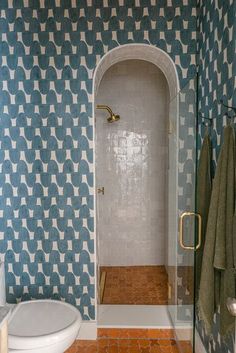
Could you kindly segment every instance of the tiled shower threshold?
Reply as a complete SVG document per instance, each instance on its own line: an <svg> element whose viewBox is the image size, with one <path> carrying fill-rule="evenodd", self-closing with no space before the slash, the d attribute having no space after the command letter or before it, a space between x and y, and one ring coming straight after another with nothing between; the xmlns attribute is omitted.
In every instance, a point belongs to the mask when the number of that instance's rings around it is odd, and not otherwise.
<svg viewBox="0 0 236 353"><path fill-rule="evenodd" d="M173 334L178 340L185 341L192 341L192 326L191 322L180 321L176 321L173 314L174 312L174 306L169 307L166 305L98 305L98 328L135 329L148 329L173 330ZM179 310L191 310L191 306L184 306Z"/></svg>
<svg viewBox="0 0 236 353"><path fill-rule="evenodd" d="M174 329L170 319L167 305L98 305L98 328L131 328L158 329L156 328L165 329Z"/></svg>
<svg viewBox="0 0 236 353"><path fill-rule="evenodd" d="M174 327L170 318L170 312L173 320L174 307L167 308L169 307L166 305L98 305L98 329L145 329L159 329L161 333L166 330L169 332L170 337L176 339L179 345L185 343L190 343L191 347L192 335L192 326L190 322L175 322ZM206 352L199 335L195 329L195 352L198 353L207 353ZM191 306L183 306L182 310L187 310L191 311ZM173 337L172 336L171 332L173 332Z"/></svg>

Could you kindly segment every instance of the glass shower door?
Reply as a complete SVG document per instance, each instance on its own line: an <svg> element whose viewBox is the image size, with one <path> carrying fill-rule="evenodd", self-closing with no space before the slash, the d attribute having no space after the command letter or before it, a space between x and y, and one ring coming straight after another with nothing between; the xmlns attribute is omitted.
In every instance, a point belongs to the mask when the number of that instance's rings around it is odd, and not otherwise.
<svg viewBox="0 0 236 353"><path fill-rule="evenodd" d="M196 80L192 79L170 103L169 153L169 198L168 202L169 206L168 213L168 296L169 310L173 324L178 345L180 352L194 352L194 339L195 292L194 279L194 255L196 248L196 242L200 241L197 234L198 228L197 223L201 221L199 216L195 214L195 194L196 172L197 141L196 94ZM178 112L176 115L176 106Z"/></svg>

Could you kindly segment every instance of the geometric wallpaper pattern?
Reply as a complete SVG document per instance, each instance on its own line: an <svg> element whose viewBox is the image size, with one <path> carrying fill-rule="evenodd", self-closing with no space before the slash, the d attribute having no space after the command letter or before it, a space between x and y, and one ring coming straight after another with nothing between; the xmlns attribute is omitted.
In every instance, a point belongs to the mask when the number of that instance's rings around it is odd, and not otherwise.
<svg viewBox="0 0 236 353"><path fill-rule="evenodd" d="M199 44L199 112L207 118L212 118L213 123L212 134L213 147L214 151L213 158L216 160L220 150L223 127L226 123L225 113L228 112L232 116L233 111L227 110L220 102L221 98L225 104L232 106L236 106L236 60L235 56L236 52L236 24L235 20L236 12L236 2L232 0L223 1L219 0L216 1L210 0L205 1L201 0ZM202 124L200 134L204 135L204 127Z"/></svg>
<svg viewBox="0 0 236 353"><path fill-rule="evenodd" d="M222 98L224 103L230 106L236 106L236 24L235 20L236 16L236 0L230 0L224 1L218 0L200 0L200 17L199 52L200 56L199 69L199 87L198 91L199 101L199 122L201 122L201 115L207 118L212 118L212 127L209 129L212 142L213 152L213 161L215 165L221 147L223 134L223 128L226 124L226 120L225 113L228 112L230 116L234 115L232 110L225 109L220 102ZM201 322L197 321L197 327L205 345L207 352L212 353L234 353L234 337L228 337L226 341L219 335L219 312L215 317L212 337L208 337ZM199 134L199 144L204 134L205 128L201 123ZM205 120L206 124L209 121Z"/></svg>
<svg viewBox="0 0 236 353"><path fill-rule="evenodd" d="M57 298L71 303L77 306L85 320L95 320L94 233L94 187L92 94L93 72L102 56L114 47L129 43L144 43L156 46L168 53L176 64L182 88L195 75L196 65L196 2L191 0L19 0L1 0L0 5L0 258L6 262L7 301L11 302L33 298Z"/></svg>

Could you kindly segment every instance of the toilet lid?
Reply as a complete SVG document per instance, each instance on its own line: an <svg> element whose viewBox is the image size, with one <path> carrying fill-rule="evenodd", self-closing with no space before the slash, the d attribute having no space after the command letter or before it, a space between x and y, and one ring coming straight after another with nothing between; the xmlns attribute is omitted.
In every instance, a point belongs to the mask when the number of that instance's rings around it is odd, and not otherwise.
<svg viewBox="0 0 236 353"><path fill-rule="evenodd" d="M68 336L73 329L79 329L81 321L81 316L78 310L71 305L63 302L52 300L38 300L34 301L29 301L18 304L15 308L10 319L8 330L9 330L9 348L22 348L27 349L46 346L47 344L52 344L53 340L58 341Z"/></svg>

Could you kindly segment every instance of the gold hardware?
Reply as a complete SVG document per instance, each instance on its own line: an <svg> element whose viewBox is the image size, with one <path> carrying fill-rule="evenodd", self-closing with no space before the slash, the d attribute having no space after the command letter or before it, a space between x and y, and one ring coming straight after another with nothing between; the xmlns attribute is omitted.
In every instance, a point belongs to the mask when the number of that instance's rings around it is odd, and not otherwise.
<svg viewBox="0 0 236 353"><path fill-rule="evenodd" d="M113 112L109 106L105 105L97 105L97 109L101 109L106 110L110 113L110 115L107 119L108 122L110 123L120 120L120 116L113 113Z"/></svg>
<svg viewBox="0 0 236 353"><path fill-rule="evenodd" d="M168 299L170 300L172 297L172 288L171 284L168 283Z"/></svg>
<svg viewBox="0 0 236 353"><path fill-rule="evenodd" d="M105 190L104 187L100 187L102 188L98 188L97 191L98 193L102 193L104 195Z"/></svg>
<svg viewBox="0 0 236 353"><path fill-rule="evenodd" d="M202 218L200 214L192 212L185 212L180 216L179 229L179 239L180 245L183 249L188 250L197 250L201 247L202 237ZM198 221L198 242L196 246L196 248L193 246L188 246L184 245L183 236L183 228L184 218L190 216L192 216L197 217Z"/></svg>
<svg viewBox="0 0 236 353"><path fill-rule="evenodd" d="M105 288L106 278L106 272L104 271L102 271L100 281L100 304L102 304L104 295Z"/></svg>

